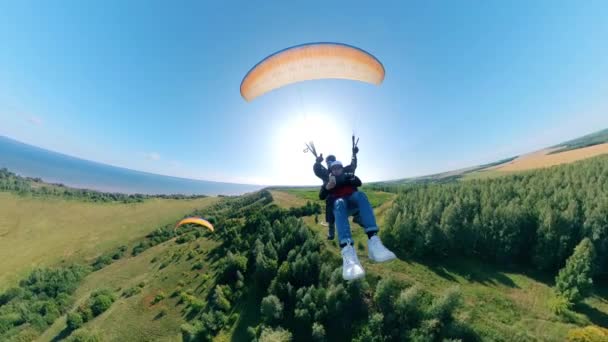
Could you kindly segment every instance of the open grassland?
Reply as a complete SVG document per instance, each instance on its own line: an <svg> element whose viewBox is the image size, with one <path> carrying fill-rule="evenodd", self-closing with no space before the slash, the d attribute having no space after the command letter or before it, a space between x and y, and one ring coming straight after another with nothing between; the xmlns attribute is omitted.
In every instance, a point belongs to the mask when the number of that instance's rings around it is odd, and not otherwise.
<svg viewBox="0 0 608 342"><path fill-rule="evenodd" d="M605 143L557 153L551 153L551 149L544 150L522 156L517 158L510 162L496 166L490 169L502 172L506 172L521 171L549 167L562 164L574 162L580 160L589 158L608 153L608 143Z"/></svg>
<svg viewBox="0 0 608 342"><path fill-rule="evenodd" d="M570 328L592 325L608 326L608 287L602 283L595 283L595 293L566 316L556 316L547 303L553 295L553 277L516 267L503 267L468 258L439 258L435 261L423 261L405 257L386 263L378 264L370 262L367 257L367 238L359 226L353 223L352 228L356 249L367 273L367 283L374 288L380 279L391 277L410 284L417 284L430 293L437 296L456 284L462 292L464 303L456 312L457 319L469 325L482 341L563 341ZM182 341L180 326L194 318L175 293L188 290L199 298L207 298L218 272L218 260L214 257L221 240L213 241L203 237L180 245L173 239L150 248L135 257L127 256L86 277L74 294L74 308L85 301L94 290L109 289L119 297L106 312L86 323L82 328L97 334L105 341ZM96 204L71 201L62 205L79 205L80 210L86 213L85 207L92 206L102 211L116 208L105 215L115 216L115 225L132 217L122 212L126 208L150 206L145 217L159 215L149 228L139 230L130 226L137 234L122 232L113 240L97 238L107 244L104 249L90 243L86 250L76 249L70 255L81 259L137 239L163 222L170 220L157 212L171 203L188 201L154 201L137 204ZM229 310L230 323L216 337L216 341L235 341L248 340L247 327L260 323L260 301L264 294L256 292L255 281L246 283L245 295ZM321 255L327 263L340 264L340 251L336 241L325 241L327 227L315 223L314 217L303 217L304 222L324 240ZM281 207L289 208L305 204L313 190L291 190L272 190L274 202ZM366 191L373 203L379 224L382 230L386 211L392 206L396 195L377 191ZM56 341L68 336L65 314L40 336L39 341ZM193 200L194 207L181 209L199 209L215 201L211 199ZM55 264L65 258L62 249L48 249L50 257L55 253ZM122 295L131 288L139 288L139 292L129 296ZM33 199L13 196L12 201ZM153 300L160 294L165 295L157 303ZM111 233L120 230L115 228L104 232ZM47 203L57 205L55 199ZM177 213L163 215L182 215Z"/></svg>
<svg viewBox="0 0 608 342"><path fill-rule="evenodd" d="M179 297L172 294L177 290L191 290L195 293L203 293L209 290L205 287L212 275L208 254L218 243L202 238L188 244L179 245L172 240L149 249L136 257L125 258L87 277L75 294L77 304L85 301L92 292L100 288L105 288L115 291L119 298L106 312L85 324L83 328L103 336L103 341L181 341L180 327L186 320L187 313L184 306L179 304ZM66 320L63 316L40 337L39 341L53 341L66 334ZM141 288L141 292L129 297L120 294L131 288ZM154 298L161 293L167 297L154 304ZM193 269L192 265L200 261L204 266L200 269ZM195 255L192 259L187 256L190 252Z"/></svg>
<svg viewBox="0 0 608 342"><path fill-rule="evenodd" d="M92 258L113 248L130 243L159 227L173 222L195 209L202 208L216 202L218 198L206 198L187 200L152 199L139 203L126 204L114 203L89 203L78 201L39 197L20 196L10 193L0 192L0 266L0 289L7 287L35 267L54 265L64 260L79 261Z"/></svg>
<svg viewBox="0 0 608 342"><path fill-rule="evenodd" d="M278 189L271 192L278 205L286 207L292 205L296 206L305 204L307 200L313 202L320 201L318 196L319 192L319 188L288 188L286 189ZM384 203L394 198L394 194L385 192L372 190L365 187L361 188L366 194L373 208L378 207Z"/></svg>

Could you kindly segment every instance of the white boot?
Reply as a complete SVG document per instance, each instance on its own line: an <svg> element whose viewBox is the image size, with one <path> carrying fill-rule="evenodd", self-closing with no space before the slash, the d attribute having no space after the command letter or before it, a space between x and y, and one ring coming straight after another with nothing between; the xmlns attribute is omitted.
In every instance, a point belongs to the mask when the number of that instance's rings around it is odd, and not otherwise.
<svg viewBox="0 0 608 342"><path fill-rule="evenodd" d="M364 277L365 273L360 263L356 254L355 250L352 245L349 244L343 248L341 252L343 259L343 278L348 281Z"/></svg>
<svg viewBox="0 0 608 342"><path fill-rule="evenodd" d="M368 241L368 253L370 259L376 262L383 262L391 260L396 258L395 254L386 248L382 243L378 236L374 235Z"/></svg>

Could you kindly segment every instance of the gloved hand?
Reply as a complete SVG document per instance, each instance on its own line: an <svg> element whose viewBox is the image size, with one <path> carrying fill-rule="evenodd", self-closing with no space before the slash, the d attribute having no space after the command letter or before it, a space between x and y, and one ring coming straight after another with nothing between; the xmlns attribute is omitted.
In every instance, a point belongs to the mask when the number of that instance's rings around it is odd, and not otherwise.
<svg viewBox="0 0 608 342"><path fill-rule="evenodd" d="M323 159L323 155L322 153L316 158L316 162L319 163L323 162L324 158Z"/></svg>
<svg viewBox="0 0 608 342"><path fill-rule="evenodd" d="M330 174L329 176L329 180L325 187L328 191L329 190L333 189L336 185L336 177L334 175Z"/></svg>
<svg viewBox="0 0 608 342"><path fill-rule="evenodd" d="M354 146L352 149L352 153L356 155L359 151L359 150L358 146Z"/></svg>

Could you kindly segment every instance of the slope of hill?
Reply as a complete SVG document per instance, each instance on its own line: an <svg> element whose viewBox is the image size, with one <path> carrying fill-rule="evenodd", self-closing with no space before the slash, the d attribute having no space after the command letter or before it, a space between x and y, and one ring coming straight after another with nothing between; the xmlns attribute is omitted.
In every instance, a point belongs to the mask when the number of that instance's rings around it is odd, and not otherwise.
<svg viewBox="0 0 608 342"><path fill-rule="evenodd" d="M160 231L147 237L150 241L165 235L160 243L135 256L125 257L87 276L75 292L71 312L84 303L93 291L105 288L114 292L118 298L107 311L86 323L74 333L66 329L66 316L57 319L41 336L40 341L60 340L76 333L96 335L108 341L147 340L179 341L200 338L211 332L219 340L245 341L252 339L250 334L271 334L277 331L246 329L262 323L262 300L268 292L254 284L269 284L256 275L261 264L251 259L254 251L237 241L246 237L256 239L272 231L276 239L292 230L304 232L309 229L314 233L295 246L283 248L302 252L301 247L312 243L309 239L324 240L326 227L314 223L313 216L303 218L309 228L293 226L268 226L252 217L253 213L273 213L265 195L232 198L211 206L205 211L217 217L226 216L218 225L218 236L204 235L197 238L190 232L176 240ZM365 236L356 225L353 229L360 257L368 274L361 288L338 281L333 285L317 284L328 287L328 301L338 300L337 307L318 308L318 313L329 309L331 314L345 315L341 310L350 310L351 314L344 316L349 326L340 328L321 320L324 334L332 340L341 340L335 333L340 331L343 337L365 334L365 322L344 304L357 302L358 296L372 300L371 313L392 309L373 302L380 299L381 287L416 285L434 298L442 297L448 287L459 286L464 302L453 315L468 340L480 339L501 341L536 340L561 341L569 330L577 326L608 323L608 304L605 291L600 286L593 297L585 301L587 311L563 318L552 313L546 301L552 296L551 282L543 275L517 268L502 268L471 259L455 258L430 262L406 258L385 264L368 263L366 256ZM243 285L223 280L232 264L229 252L248 257ZM339 270L339 249L334 242L324 241L319 246L320 265ZM308 340L306 329L302 331L293 328L292 324L311 324L291 316L301 299L291 304L284 302L287 317L281 325L290 329L296 340ZM307 193L273 191L277 195L276 203L286 207L307 201ZM218 311L218 285L226 291L226 311ZM385 204L375 208L380 222L384 222ZM209 331L211 321L220 318L216 330ZM297 288L306 289L294 279L289 281ZM302 255L292 260L310 260L311 256ZM385 279L396 279L394 285L387 284ZM240 218L249 218L244 225Z"/></svg>
<svg viewBox="0 0 608 342"><path fill-rule="evenodd" d="M459 311L459 316L467 321L483 340L504 341L530 341L535 340L562 341L569 330L579 325L596 324L603 325L608 324L608 312L607 289L605 285L599 285L594 295L585 302L581 309L585 313L575 313L566 318L555 315L548 304L553 295L551 276L524 268L516 267L497 267L469 258L453 258L449 260L423 261L405 258L388 264L374 264L367 261L365 243L358 243L359 255L370 278L383 278L394 277L406 282L417 283L435 293L439 293L452 285L460 286L465 299L464 307ZM308 225L322 237L327 228L307 218ZM367 239L356 224L353 229L355 240L362 242ZM326 242L326 247L338 258L339 250L335 243ZM302 199L306 198L306 194L292 191L290 196L298 196ZM381 220L385 217L380 210L375 210ZM294 200L288 200L286 205Z"/></svg>
<svg viewBox="0 0 608 342"><path fill-rule="evenodd" d="M104 252L124 245L128 245L160 226L176 222L186 214L217 202L218 198L206 198L187 200L155 199L146 200L142 203L125 204L117 203L88 203L76 200L55 199L20 196L12 193L0 192L0 257L0 288L4 288L35 267L52 265L64 260L82 260L94 258Z"/></svg>
<svg viewBox="0 0 608 342"><path fill-rule="evenodd" d="M461 179L475 179L501 176L509 173L542 168L569 163L589 158L608 153L608 128L607 129L556 145L552 147L518 156L508 158L491 163L425 176L372 183L375 188L380 189L385 186L389 186L397 184L426 184L447 183Z"/></svg>
<svg viewBox="0 0 608 342"><path fill-rule="evenodd" d="M382 265L367 262L365 236L358 226L352 225L357 250L367 272L366 280L348 283L340 279L340 251L335 242L325 240L326 228L315 219L323 207L316 199L317 189L275 189L239 197L173 201L194 204L192 214L211 216L217 222L215 235L191 228L175 232L158 216L155 231L128 227L124 235L111 236L116 228L96 237L98 249L84 248L104 255L130 240L128 253L105 265L75 251L73 257L64 258L62 249L48 249L48 265L64 268L79 260L95 265L72 290L62 294L61 298L29 296L45 278L36 275L21 283L22 289L0 293L0 339L30 340L41 334L41 341L56 341L80 335L94 335L109 341L140 340L190 341L214 339L220 341L280 340L290 335L296 342L314 339L370 341L373 336L389 341L420 338L507 341L562 341L571 329L591 325L608 326L608 285L598 277L592 293L580 303L558 313L553 306L553 278L580 239L588 235L596 241L599 270L607 263L605 220L608 210L604 192L608 157L599 157L572 164L490 180L432 185L388 186L381 191L374 187L365 187L374 207L385 243L397 252L400 259ZM69 329L66 313L85 312L92 294L104 288L117 297L104 311ZM92 203L51 198L49 204L73 204L86 213L86 205L108 208L157 204L160 217L167 200L149 199L140 204ZM4 194L14 211L33 204L18 200L47 202L50 198ZM30 235L29 243L43 243L45 235ZM102 216L116 216L117 221L127 220L111 211Z"/></svg>
<svg viewBox="0 0 608 342"><path fill-rule="evenodd" d="M580 148L606 143L608 143L608 128L600 131L589 134L579 138L564 142L560 144L553 146L554 150L550 153L558 153Z"/></svg>
<svg viewBox="0 0 608 342"><path fill-rule="evenodd" d="M557 165L570 163L608 153L608 143L603 143L590 146L562 150L550 149L543 150L521 156L507 163L483 170L484 171L489 171L512 172L529 170L549 167Z"/></svg>

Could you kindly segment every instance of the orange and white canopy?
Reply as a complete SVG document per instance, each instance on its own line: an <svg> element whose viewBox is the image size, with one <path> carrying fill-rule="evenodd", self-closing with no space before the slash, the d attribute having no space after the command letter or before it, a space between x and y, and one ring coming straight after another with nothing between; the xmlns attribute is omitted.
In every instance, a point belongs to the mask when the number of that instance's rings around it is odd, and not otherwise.
<svg viewBox="0 0 608 342"><path fill-rule="evenodd" d="M364 50L349 45L338 43L311 43L288 48L275 53L262 60L250 70L241 82L240 91L243 98L247 101L251 101L257 97L275 89L291 84L304 81L322 79L343 79L359 81L378 85L383 82L385 75L384 67L378 59Z"/></svg>

